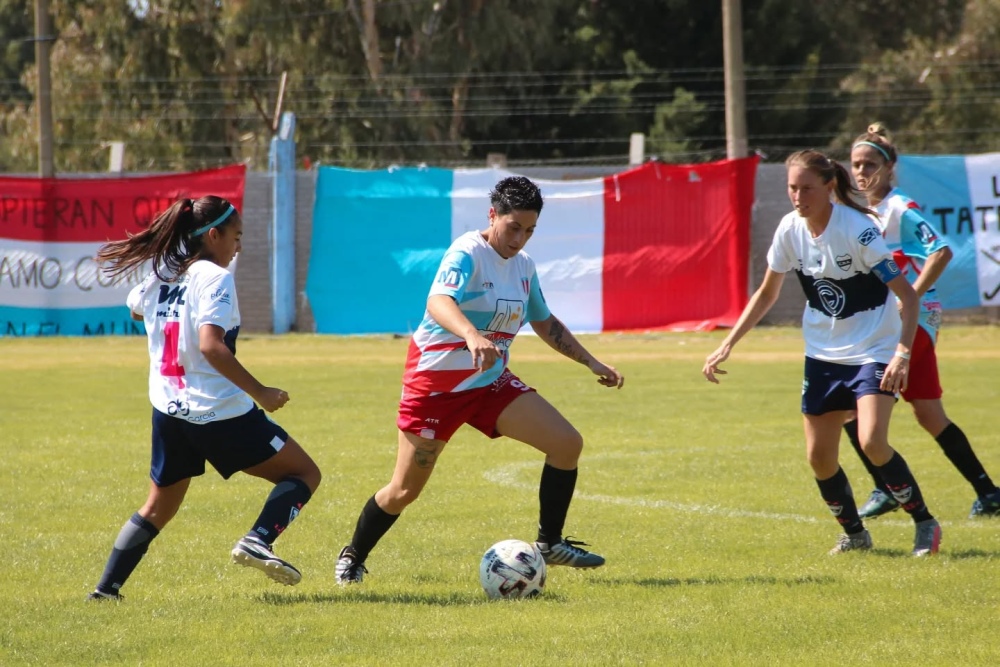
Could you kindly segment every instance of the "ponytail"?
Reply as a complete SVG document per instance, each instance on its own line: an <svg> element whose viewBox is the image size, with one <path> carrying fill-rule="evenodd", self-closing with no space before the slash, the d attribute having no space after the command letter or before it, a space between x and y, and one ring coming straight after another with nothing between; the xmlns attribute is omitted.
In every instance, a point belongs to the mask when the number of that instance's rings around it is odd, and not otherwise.
<svg viewBox="0 0 1000 667"><path fill-rule="evenodd" d="M786 160L786 167L797 165L810 170L820 176L824 184L834 181L834 195L838 202L868 216L876 215L875 211L858 203L856 198L860 198L862 193L853 186L850 174L843 165L831 159L821 152L813 150L801 150L789 156Z"/></svg>
<svg viewBox="0 0 1000 667"><path fill-rule="evenodd" d="M112 278L121 276L148 260L153 260L153 272L163 281L172 282L199 259L204 240L202 233L195 233L203 226L220 227L239 216L229 202L219 197L210 195L194 200L187 198L178 200L156 217L147 229L135 235L129 234L126 239L107 243L100 248L97 254L97 263L105 265L102 270Z"/></svg>

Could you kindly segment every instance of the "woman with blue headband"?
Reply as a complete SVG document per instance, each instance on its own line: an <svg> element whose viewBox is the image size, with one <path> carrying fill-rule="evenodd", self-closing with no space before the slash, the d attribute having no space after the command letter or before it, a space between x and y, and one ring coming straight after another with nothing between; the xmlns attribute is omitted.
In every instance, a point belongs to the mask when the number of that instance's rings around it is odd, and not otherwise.
<svg viewBox="0 0 1000 667"><path fill-rule="evenodd" d="M149 495L145 503L122 527L91 600L120 599L120 589L147 551L149 544L180 509L192 477L204 474L207 460L225 480L239 471L265 479L274 485L254 525L230 552L234 563L255 568L280 584L295 585L302 579L298 569L275 555L271 545L314 494L321 480L320 470L298 443L266 416L289 402L288 392L261 384L235 357L240 318L234 279L228 268L241 248L243 223L233 204L214 195L177 201L153 221L147 230L123 240L106 243L97 253L106 273L113 277L125 275L151 261L153 270L126 298L133 318L145 323L150 358L149 397L152 404L152 448Z"/></svg>
<svg viewBox="0 0 1000 667"><path fill-rule="evenodd" d="M964 433L945 413L935 351L935 345L941 320L942 307L935 294L934 285L952 257L952 252L943 237L923 215L918 205L893 185L897 151L883 125L876 123L856 139L851 150L852 175L870 206L878 214L878 223L887 244L899 266L919 297L921 305L919 325L913 345L908 386L900 393L910 403L919 424L936 439L945 454L975 490L977 497L972 506L970 517L1000 515L1000 492L978 459ZM867 457L861 453L856 421L849 421L844 428L877 486L860 512L862 517L873 518L897 509L899 505Z"/></svg>

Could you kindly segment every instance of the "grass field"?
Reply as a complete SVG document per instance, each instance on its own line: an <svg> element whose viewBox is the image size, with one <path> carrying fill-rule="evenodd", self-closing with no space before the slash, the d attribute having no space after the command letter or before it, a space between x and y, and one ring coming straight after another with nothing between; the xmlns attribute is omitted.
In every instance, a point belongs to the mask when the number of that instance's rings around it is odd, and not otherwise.
<svg viewBox="0 0 1000 667"><path fill-rule="evenodd" d="M567 532L590 543L609 562L590 573L552 567L544 596L523 602L489 602L478 585L479 557L491 543L507 538L534 539L541 454L513 440L490 441L468 428L461 430L446 449L426 493L401 518L368 560L370 574L361 586L343 590L333 583L333 566L365 500L389 478L395 454L395 414L405 339L242 336L239 357L263 381L289 390L293 401L274 416L313 455L326 475L317 495L277 544L278 552L301 568L305 579L295 589L275 585L255 571L229 565L229 550L255 518L268 489L263 481L240 475L225 483L213 471L193 483L185 506L159 538L124 589L124 603L85 603L122 523L144 502L148 484L149 416L143 339L0 339L0 514L6 582L0 589L0 665L779 665L995 665L1000 659L1000 520L968 520L973 493L902 403L897 406L890 440L906 457L945 533L941 555L927 559L911 558L912 524L901 512L868 524L877 546L871 553L827 556L839 530L823 504L805 461L799 402L802 363L799 331L761 328L739 344L720 387L700 377L701 362L725 334L608 335L582 338L595 355L621 369L628 377L623 391L605 390L584 370L530 337L516 342L511 368L564 412L587 440ZM966 431L987 469L1000 481L1000 328L947 328L939 351L948 415ZM866 499L871 484L845 440L842 459L859 501Z"/></svg>

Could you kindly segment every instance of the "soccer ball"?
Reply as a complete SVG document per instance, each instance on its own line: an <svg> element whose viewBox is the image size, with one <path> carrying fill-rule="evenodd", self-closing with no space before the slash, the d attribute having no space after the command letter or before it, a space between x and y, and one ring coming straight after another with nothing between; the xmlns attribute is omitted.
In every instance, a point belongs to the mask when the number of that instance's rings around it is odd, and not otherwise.
<svg viewBox="0 0 1000 667"><path fill-rule="evenodd" d="M541 593L546 581L546 565L542 555L535 545L517 539L508 539L494 544L483 555L480 566L480 582L487 596L492 599L513 599L537 596Z"/></svg>

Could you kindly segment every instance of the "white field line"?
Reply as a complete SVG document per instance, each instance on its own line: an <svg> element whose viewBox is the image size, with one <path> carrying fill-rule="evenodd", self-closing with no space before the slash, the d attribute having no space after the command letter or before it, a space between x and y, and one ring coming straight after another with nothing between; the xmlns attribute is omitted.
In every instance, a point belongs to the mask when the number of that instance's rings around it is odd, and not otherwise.
<svg viewBox="0 0 1000 667"><path fill-rule="evenodd" d="M613 505L661 509L694 514L719 516L726 518L748 518L805 523L831 522L832 518L822 516L820 501L817 498L817 515L809 515L743 510L723 506L685 503L668 500L652 500L641 498L576 492L573 500L584 500ZM483 472L483 477L488 481L504 487L525 490L537 490L537 482L520 480L520 472L525 469L533 469L539 466L537 461L510 464ZM981 528L1000 528L1000 522L988 519L971 520L967 519L959 521L948 520L947 524ZM869 520L865 525L911 526L912 522L905 514L898 512L900 519L882 517L876 520ZM592 462L595 457L587 459Z"/></svg>

